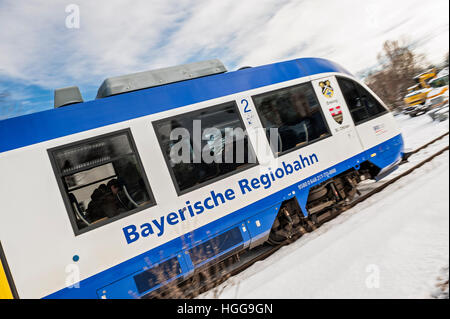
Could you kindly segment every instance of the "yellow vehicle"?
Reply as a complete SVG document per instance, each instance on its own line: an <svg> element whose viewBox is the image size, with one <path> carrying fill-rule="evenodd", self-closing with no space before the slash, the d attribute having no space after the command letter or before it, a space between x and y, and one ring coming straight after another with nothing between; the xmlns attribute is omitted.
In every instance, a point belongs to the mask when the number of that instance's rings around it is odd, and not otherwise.
<svg viewBox="0 0 450 319"><path fill-rule="evenodd" d="M415 106L424 105L426 101L427 95L430 90L430 86L427 82L431 79L436 78L436 71L434 68L429 70L414 77L416 84L408 89L408 92L404 99L404 101L407 107L406 107L405 111L409 112L413 110Z"/></svg>
<svg viewBox="0 0 450 319"><path fill-rule="evenodd" d="M429 82L431 89L427 96L426 105L428 109L436 108L446 104L448 104L449 98L449 71L448 67L440 71L436 77Z"/></svg>

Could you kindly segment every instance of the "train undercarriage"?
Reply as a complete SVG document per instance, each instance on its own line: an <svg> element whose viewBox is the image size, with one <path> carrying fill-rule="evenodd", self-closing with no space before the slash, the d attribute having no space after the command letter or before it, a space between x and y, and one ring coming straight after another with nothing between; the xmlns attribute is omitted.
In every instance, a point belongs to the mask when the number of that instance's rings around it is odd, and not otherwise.
<svg viewBox="0 0 450 319"><path fill-rule="evenodd" d="M353 168L342 173L310 189L306 206L306 208L309 216L305 217L295 197L288 200L282 203L278 214L272 227L268 240L271 245L277 245L290 239L295 238L313 230L321 224L337 216L341 208L350 203L359 192L357 186L362 180L373 179L381 170L369 162L364 162L357 171Z"/></svg>

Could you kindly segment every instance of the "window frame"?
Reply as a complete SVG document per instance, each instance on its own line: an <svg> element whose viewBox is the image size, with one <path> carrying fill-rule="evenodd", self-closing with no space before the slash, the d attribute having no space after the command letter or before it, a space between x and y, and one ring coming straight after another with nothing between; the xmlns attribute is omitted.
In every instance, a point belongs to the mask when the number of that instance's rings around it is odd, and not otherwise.
<svg viewBox="0 0 450 319"><path fill-rule="evenodd" d="M47 150L55 177L57 181L58 187L62 196L65 207L75 236L77 236L90 231L111 223L157 205L156 199L153 193L149 182L130 128L129 128L119 130L80 140L59 146L51 148ZM88 143L102 140L109 137L119 136L124 135L127 137L132 153L122 156L135 156L136 163L141 172L145 187L151 202L141 207L136 208L96 223L81 229L78 228L74 211L68 195L69 190L66 190L63 181L64 176L67 176L60 171L55 156L55 154L59 151L82 145ZM113 162L112 161L86 169L73 172L70 175L104 165ZM122 158L121 156L117 158Z"/></svg>
<svg viewBox="0 0 450 319"><path fill-rule="evenodd" d="M342 76L335 76L341 93L347 106L347 108L350 113L350 115L355 126L365 123L381 116L385 115L390 112L379 100L380 99L373 94L357 81L351 78ZM356 122L353 117L353 114L351 109L350 109L347 97L344 94L344 90L343 92L342 87L338 79L342 79L350 81L359 85L377 102L379 103L384 110L383 112L367 118L357 123ZM358 87L355 88L358 90Z"/></svg>
<svg viewBox="0 0 450 319"><path fill-rule="evenodd" d="M261 118L260 112L254 99L256 97L270 93L273 93L284 90L302 86L309 86L319 106L319 111L321 115L325 125L327 129L327 135L317 139L304 145L300 145L285 151L280 152L276 153L270 146L270 140L266 133L267 140L269 144L269 148L271 149L274 158L278 158L282 156L300 149L306 147L333 136L331 131L327 120L323 111L322 105L315 91L311 81L307 81L298 84L292 85L277 89L256 94L251 96L252 101L260 121L263 128L266 129L263 125Z"/></svg>
<svg viewBox="0 0 450 319"><path fill-rule="evenodd" d="M189 115L194 115L198 113L207 112L211 110L222 108L225 106L232 105L236 112L243 129L247 131L246 127L239 109L237 104L235 100L230 101L204 107L197 110L190 111L163 118L152 122L153 127L159 146L160 151L163 155L166 165L172 180L172 182L178 196L181 196L196 190L214 183L222 179L224 179L259 165L258 157L254 149L250 139L248 135L247 136L248 142L256 160L255 163L247 163L247 166L216 177L204 182L205 183L198 184L184 190L180 190L176 177L170 164L170 159L162 147L162 141L159 133L158 132L158 125L161 123L166 122L178 117Z"/></svg>

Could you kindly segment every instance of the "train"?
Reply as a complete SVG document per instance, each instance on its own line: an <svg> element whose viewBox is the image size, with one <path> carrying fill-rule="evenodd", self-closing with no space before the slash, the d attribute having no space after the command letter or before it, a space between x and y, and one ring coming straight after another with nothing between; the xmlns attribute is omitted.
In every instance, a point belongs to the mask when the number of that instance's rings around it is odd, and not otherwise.
<svg viewBox="0 0 450 319"><path fill-rule="evenodd" d="M323 222L339 206L349 202L357 193L357 183L370 179L377 181L396 170L405 152L401 132L388 108L366 85L337 63L321 58L301 58L292 60L229 71L220 60L215 59L109 78L102 83L94 100L84 101L77 86L55 90L54 108L0 121L0 202L0 298L86 299L145 298L171 284L188 280L197 272L234 254L266 244L276 245L291 237L294 230Z"/></svg>

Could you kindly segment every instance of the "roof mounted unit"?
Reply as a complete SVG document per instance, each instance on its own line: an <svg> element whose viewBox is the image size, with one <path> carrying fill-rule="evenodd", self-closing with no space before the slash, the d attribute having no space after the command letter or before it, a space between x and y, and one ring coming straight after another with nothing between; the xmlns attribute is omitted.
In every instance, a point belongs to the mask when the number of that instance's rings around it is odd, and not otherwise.
<svg viewBox="0 0 450 319"><path fill-rule="evenodd" d="M97 99L128 92L183 81L226 72L227 70L221 61L217 59L210 60L192 63L171 67L137 73L105 79L99 89L96 97Z"/></svg>
<svg viewBox="0 0 450 319"><path fill-rule="evenodd" d="M58 108L64 106L77 103L82 103L83 101L79 88L76 86L72 86L70 87L62 88L54 90L54 108Z"/></svg>

